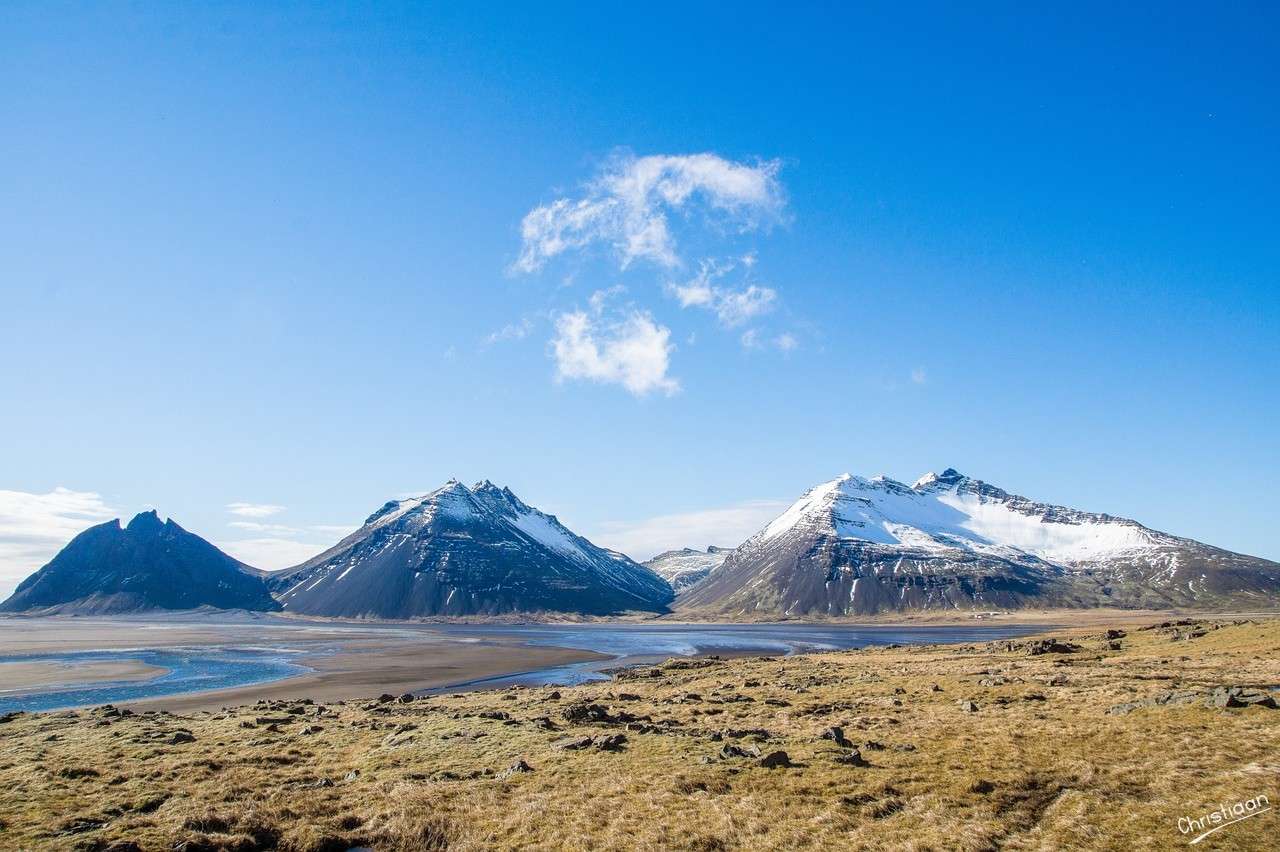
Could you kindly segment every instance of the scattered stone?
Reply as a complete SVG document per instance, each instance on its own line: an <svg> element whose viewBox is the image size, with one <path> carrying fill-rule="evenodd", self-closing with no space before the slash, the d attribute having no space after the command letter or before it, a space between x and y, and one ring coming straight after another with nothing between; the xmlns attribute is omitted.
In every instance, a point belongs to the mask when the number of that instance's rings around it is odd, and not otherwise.
<svg viewBox="0 0 1280 852"><path fill-rule="evenodd" d="M384 693L377 698L377 702L381 704L391 703L395 701L395 696L387 693Z"/></svg>
<svg viewBox="0 0 1280 852"><path fill-rule="evenodd" d="M731 744L725 744L720 750L718 754L720 759L747 758L757 758L761 756L760 749L753 745L742 747Z"/></svg>
<svg viewBox="0 0 1280 852"><path fill-rule="evenodd" d="M862 755L859 749L854 748L843 754L839 755L834 758L835 762L845 765L864 767L870 765Z"/></svg>
<svg viewBox="0 0 1280 852"><path fill-rule="evenodd" d="M977 704L972 701L966 700L957 702L957 705L963 712L972 713L978 712L979 708Z"/></svg>
<svg viewBox="0 0 1280 852"><path fill-rule="evenodd" d="M1206 706L1217 709L1242 708L1252 706L1274 709L1278 707L1274 695L1262 690L1236 686L1219 686L1211 690L1189 689L1164 690L1144 699L1114 705L1107 710L1108 715L1125 715L1143 707L1176 706L1201 703Z"/></svg>
<svg viewBox="0 0 1280 852"><path fill-rule="evenodd" d="M1033 656L1053 653L1064 654L1075 653L1081 650L1081 646L1051 638L1047 638L1028 642L1025 647L1027 656Z"/></svg>
<svg viewBox="0 0 1280 852"><path fill-rule="evenodd" d="M759 760L760 765L765 768L771 768L788 767L792 765L787 752L781 750L777 750L764 755Z"/></svg>
<svg viewBox="0 0 1280 852"><path fill-rule="evenodd" d="M569 705L562 711L562 715L565 720L573 724L594 723L623 723L631 721L637 721L636 717L626 713L612 714L603 706L595 703L582 702Z"/></svg>
<svg viewBox="0 0 1280 852"><path fill-rule="evenodd" d="M499 774L499 779L504 779L517 774L529 773L535 771L524 759L518 759Z"/></svg>
<svg viewBox="0 0 1280 852"><path fill-rule="evenodd" d="M176 730L165 742L168 744L174 745L195 742L196 740L193 734L188 731L182 730Z"/></svg>
<svg viewBox="0 0 1280 852"><path fill-rule="evenodd" d="M299 732L303 735L313 735L324 730L323 726L317 725L307 725Z"/></svg>
<svg viewBox="0 0 1280 852"><path fill-rule="evenodd" d="M361 774L359 769L354 769L345 774L343 781L348 782L352 782L358 780Z"/></svg>
<svg viewBox="0 0 1280 852"><path fill-rule="evenodd" d="M411 693L404 693L398 698L398 702L402 704L407 704L412 703L416 700L416 696Z"/></svg>
<svg viewBox="0 0 1280 852"><path fill-rule="evenodd" d="M1217 687L1213 691L1208 700L1209 705L1218 708L1235 708L1253 706L1258 706L1270 709L1277 709L1277 704L1274 697L1270 694L1261 690L1238 687Z"/></svg>
<svg viewBox="0 0 1280 852"><path fill-rule="evenodd" d="M995 784L989 780L979 779L969 786L969 792L984 795L992 792L995 788Z"/></svg>
<svg viewBox="0 0 1280 852"><path fill-rule="evenodd" d="M825 740L829 740L841 747L850 747L853 743L846 737L842 728L838 726L833 726L828 728L821 734L819 738Z"/></svg>
<svg viewBox="0 0 1280 852"><path fill-rule="evenodd" d="M13 711L0 714L0 724L8 723L13 721L24 715L24 711Z"/></svg>
<svg viewBox="0 0 1280 852"><path fill-rule="evenodd" d="M478 718L504 721L509 720L512 718L509 713L502 711L483 711L478 714Z"/></svg>
<svg viewBox="0 0 1280 852"><path fill-rule="evenodd" d="M1119 629L1108 629L1104 635L1104 639L1113 640L1125 638L1127 635L1126 631Z"/></svg>
<svg viewBox="0 0 1280 852"><path fill-rule="evenodd" d="M931 685L930 690L933 692L942 692L943 690L941 686L935 683Z"/></svg>
<svg viewBox="0 0 1280 852"><path fill-rule="evenodd" d="M606 751L621 751L623 746L627 741L627 737L623 734L611 734L597 737L592 741L597 750Z"/></svg>

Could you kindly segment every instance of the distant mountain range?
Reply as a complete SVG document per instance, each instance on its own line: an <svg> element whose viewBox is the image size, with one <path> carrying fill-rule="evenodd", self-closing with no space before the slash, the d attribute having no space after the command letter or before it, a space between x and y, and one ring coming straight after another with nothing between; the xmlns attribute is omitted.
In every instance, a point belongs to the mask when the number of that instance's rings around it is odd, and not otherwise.
<svg viewBox="0 0 1280 852"><path fill-rule="evenodd" d="M1260 607L1280 604L1280 564L1231 552L1147 528L1136 521L1035 502L948 469L940 475L928 474L911 486L883 477L867 479L846 474L810 489L785 512L736 549L722 565L681 598L681 606L726 615L841 616L928 609L988 609L1030 607Z"/></svg>
<svg viewBox="0 0 1280 852"><path fill-rule="evenodd" d="M107 614L156 609L192 609L202 607L272 611L280 609L258 572L230 557L205 540L183 529L171 519L162 522L154 510L136 515L124 528L118 519L89 528L74 538L54 559L20 584L14 594L0 605L0 612L38 611L56 613Z"/></svg>
<svg viewBox="0 0 1280 852"><path fill-rule="evenodd" d="M695 586L725 561L732 549L710 546L704 552L688 547L677 550L669 550L654 557L642 564L666 580L677 595Z"/></svg>
<svg viewBox="0 0 1280 852"><path fill-rule="evenodd" d="M669 550L640 565L621 553L602 549L488 480L469 488L454 479L425 496L388 502L334 547L294 568L268 575L242 564L153 511L138 515L123 529L117 520L88 529L21 585L0 611L112 613L151 609L238 608L335 617L401 619L427 617L572 614L594 616L677 611L699 616L764 618L865 616L883 612L1061 607L1182 608L1268 608L1280 605L1280 565L1147 528L1136 521L1031 501L949 469L908 485L883 477L841 476L811 489L781 515L739 547Z"/></svg>
<svg viewBox="0 0 1280 852"><path fill-rule="evenodd" d="M394 618L542 613L619 614L627 612L665 612L674 594L662 578L622 554L598 547L567 529L554 517L528 506L506 488L484 481L471 488L455 480L422 497L389 502L367 519L361 528L312 560L270 578L269 584L288 613L332 616Z"/></svg>

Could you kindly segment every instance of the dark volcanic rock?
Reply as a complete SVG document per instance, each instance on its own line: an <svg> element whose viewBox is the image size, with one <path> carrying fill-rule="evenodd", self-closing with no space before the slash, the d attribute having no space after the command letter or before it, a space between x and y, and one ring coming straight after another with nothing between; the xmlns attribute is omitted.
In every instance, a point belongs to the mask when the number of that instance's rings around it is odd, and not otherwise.
<svg viewBox="0 0 1280 852"><path fill-rule="evenodd" d="M203 539L185 530L172 520L161 522L155 510L138 515L124 528L117 519L88 529L70 541L48 564L22 582L11 597L0 605L0 612L39 611L53 613L83 613L104 614L159 609L178 610L208 607L270 611L280 608L255 570L233 559Z"/></svg>
<svg viewBox="0 0 1280 852"><path fill-rule="evenodd" d="M777 750L764 755L760 758L759 762L762 767L769 768L788 767L792 765L788 755L786 751Z"/></svg>

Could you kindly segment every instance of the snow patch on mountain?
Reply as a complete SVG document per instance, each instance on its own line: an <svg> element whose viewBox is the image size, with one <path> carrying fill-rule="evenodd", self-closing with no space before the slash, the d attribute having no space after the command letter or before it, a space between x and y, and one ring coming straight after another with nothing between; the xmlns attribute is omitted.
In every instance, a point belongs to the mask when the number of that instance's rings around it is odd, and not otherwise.
<svg viewBox="0 0 1280 852"><path fill-rule="evenodd" d="M730 553L731 549L712 546L705 551L687 547L679 550L666 551L643 563L647 567L666 580L677 594L687 590L708 576L713 570L721 565Z"/></svg>
<svg viewBox="0 0 1280 852"><path fill-rule="evenodd" d="M1150 549L1169 539L1132 521L1028 502L949 470L942 475L928 474L911 487L883 476L868 479L846 474L812 488L752 540L759 545L797 528L883 545L904 545L932 552L959 548L977 553L1007 557L1025 553L1064 566Z"/></svg>

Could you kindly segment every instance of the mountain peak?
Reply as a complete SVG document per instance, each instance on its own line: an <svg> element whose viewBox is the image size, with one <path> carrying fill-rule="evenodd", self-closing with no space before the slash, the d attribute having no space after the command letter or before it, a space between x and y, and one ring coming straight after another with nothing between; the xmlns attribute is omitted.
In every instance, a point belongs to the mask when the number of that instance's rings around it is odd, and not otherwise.
<svg viewBox="0 0 1280 852"><path fill-rule="evenodd" d="M127 526L127 530L134 532L142 532L159 530L163 528L164 524L159 518L157 510L153 509L139 513L131 520Z"/></svg>
<svg viewBox="0 0 1280 852"><path fill-rule="evenodd" d="M261 577L199 536L184 530L173 520L162 521L156 509L139 513L123 529L118 519L89 528L71 540L52 560L18 586L12 597L0 605L0 612L43 610L72 613L105 614L157 609L184 610L207 606L272 612L279 609Z"/></svg>
<svg viewBox="0 0 1280 852"><path fill-rule="evenodd" d="M930 471L915 482L912 487L917 490L940 484L945 486L954 485L969 478L949 466L940 474Z"/></svg>
<svg viewBox="0 0 1280 852"><path fill-rule="evenodd" d="M271 587L281 593L280 601L291 612L339 617L405 618L442 615L488 615L510 612L573 612L605 614L629 611L664 611L673 594L662 579L620 554L599 548L564 527L555 518L521 502L510 490L483 479L471 489L454 478L425 497L389 503L390 510L374 513L374 521L325 552L271 579Z"/></svg>

